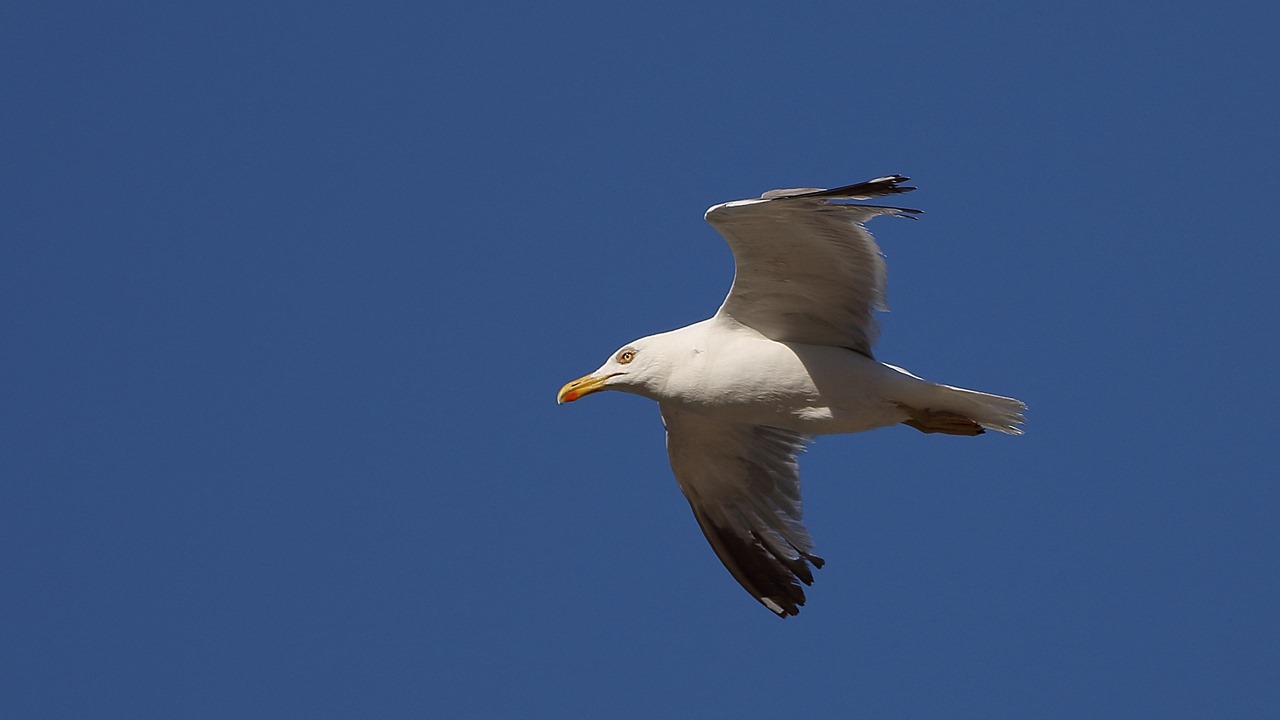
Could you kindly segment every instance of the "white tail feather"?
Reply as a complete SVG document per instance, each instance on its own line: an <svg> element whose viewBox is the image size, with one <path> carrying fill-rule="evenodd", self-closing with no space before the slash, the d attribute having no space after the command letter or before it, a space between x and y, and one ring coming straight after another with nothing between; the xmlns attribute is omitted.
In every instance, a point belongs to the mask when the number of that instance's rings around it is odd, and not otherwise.
<svg viewBox="0 0 1280 720"><path fill-rule="evenodd" d="M948 391L942 396L944 403L935 404L935 409L946 410L960 414L976 422L984 428L1012 435L1021 435L1023 431L1020 426L1024 421L1025 404L1017 399L944 385L937 385L938 389Z"/></svg>
<svg viewBox="0 0 1280 720"><path fill-rule="evenodd" d="M917 381L897 386L900 393L898 400L908 406L921 410L950 412L967 418L984 428L1012 435L1020 435L1024 431L1019 427L1024 421L1025 404L1017 399L961 388L934 383L923 379L901 368L886 363L885 366Z"/></svg>

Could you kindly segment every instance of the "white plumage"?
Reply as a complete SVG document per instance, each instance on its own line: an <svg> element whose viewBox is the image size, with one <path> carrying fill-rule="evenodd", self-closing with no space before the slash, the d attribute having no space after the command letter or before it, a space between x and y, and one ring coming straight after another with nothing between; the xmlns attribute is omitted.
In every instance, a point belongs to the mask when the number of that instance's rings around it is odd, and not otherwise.
<svg viewBox="0 0 1280 720"><path fill-rule="evenodd" d="M758 199L722 203L707 210L706 219L724 236L734 254L736 271L732 289L715 315L707 320L629 343L594 372L564 386L557 399L563 403L606 388L632 392L658 401L667 432L668 455L675 475L709 543L741 586L780 617L796 614L806 599L801 584L812 584L811 566L822 567L802 520L797 455L813 435L856 432L901 423L923 431L975 436L985 428L1018 435L1024 406L1019 400L932 383L873 359L876 325L871 312L884 309L885 265L879 249L863 224L878 215L905 216L919 211L846 202L909 191L898 175L834 189L772 190Z"/></svg>

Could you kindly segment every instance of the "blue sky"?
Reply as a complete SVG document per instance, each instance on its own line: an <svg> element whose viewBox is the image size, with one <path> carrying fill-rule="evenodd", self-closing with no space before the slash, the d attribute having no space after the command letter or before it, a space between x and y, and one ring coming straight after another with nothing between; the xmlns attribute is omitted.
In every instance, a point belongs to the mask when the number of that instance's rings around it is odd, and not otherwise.
<svg viewBox="0 0 1280 720"><path fill-rule="evenodd" d="M0 10L4 211L0 213L0 613L0 715L17 718L546 717L1274 717L1280 710L1280 494L1276 482L1277 233L1277 10L1263 3L885 4L480 4L211 3L11 4ZM826 561L801 616L781 622L743 593L705 544L669 472L655 406L614 393L557 408L554 392L632 338L682 325L713 313L733 275L729 250L700 216L708 205L777 187L841 185L895 172L912 176L920 220L873 223L890 264L889 305L878 355L933 380L1020 397L1030 406L1025 437L938 438L899 428L821 439L802 460L807 522Z"/></svg>

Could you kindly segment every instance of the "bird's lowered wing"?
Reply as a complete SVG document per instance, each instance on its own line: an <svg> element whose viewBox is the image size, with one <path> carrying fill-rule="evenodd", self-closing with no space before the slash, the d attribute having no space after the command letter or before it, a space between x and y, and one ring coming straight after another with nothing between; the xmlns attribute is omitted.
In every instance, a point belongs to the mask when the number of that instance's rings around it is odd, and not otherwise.
<svg viewBox="0 0 1280 720"><path fill-rule="evenodd" d="M735 579L755 598L781 617L797 614L806 599L801 584L812 584L813 577L808 564L820 568L824 561L812 553L812 541L802 522L797 456L810 438L787 430L722 421L663 405L661 409L667 432L667 450L674 473L707 540Z"/></svg>
<svg viewBox="0 0 1280 720"><path fill-rule="evenodd" d="M759 199L735 201L712 206L704 216L728 242L737 265L732 288L718 312L774 340L846 347L870 357L877 330L872 311L885 309L886 268L879 248L863 224L877 215L908 216L918 210L832 202L866 199L914 190L900 185L909 178L894 175L840 188L772 190Z"/></svg>

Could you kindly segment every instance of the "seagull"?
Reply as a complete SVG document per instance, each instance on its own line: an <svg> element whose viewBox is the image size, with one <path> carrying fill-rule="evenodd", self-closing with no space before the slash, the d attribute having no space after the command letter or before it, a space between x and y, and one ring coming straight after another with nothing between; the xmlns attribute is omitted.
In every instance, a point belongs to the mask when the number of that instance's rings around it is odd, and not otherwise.
<svg viewBox="0 0 1280 720"><path fill-rule="evenodd" d="M902 423L921 432L971 436L988 429L1017 436L1025 407L1020 400L929 382L899 367L876 361L871 349L878 333L873 311L885 311L885 261L864 223L878 216L909 217L921 211L849 202L909 192L907 177L892 175L832 189L804 188L770 190L759 198L715 204L704 217L725 238L735 259L735 275L728 295L713 317L684 327L636 340L615 351L598 370L564 385L556 398L560 405L606 389L632 393L657 401L664 425L669 463L705 537L730 573L751 596L781 618L798 614L815 569L824 565L803 522L797 457L815 435L854 433Z"/></svg>

